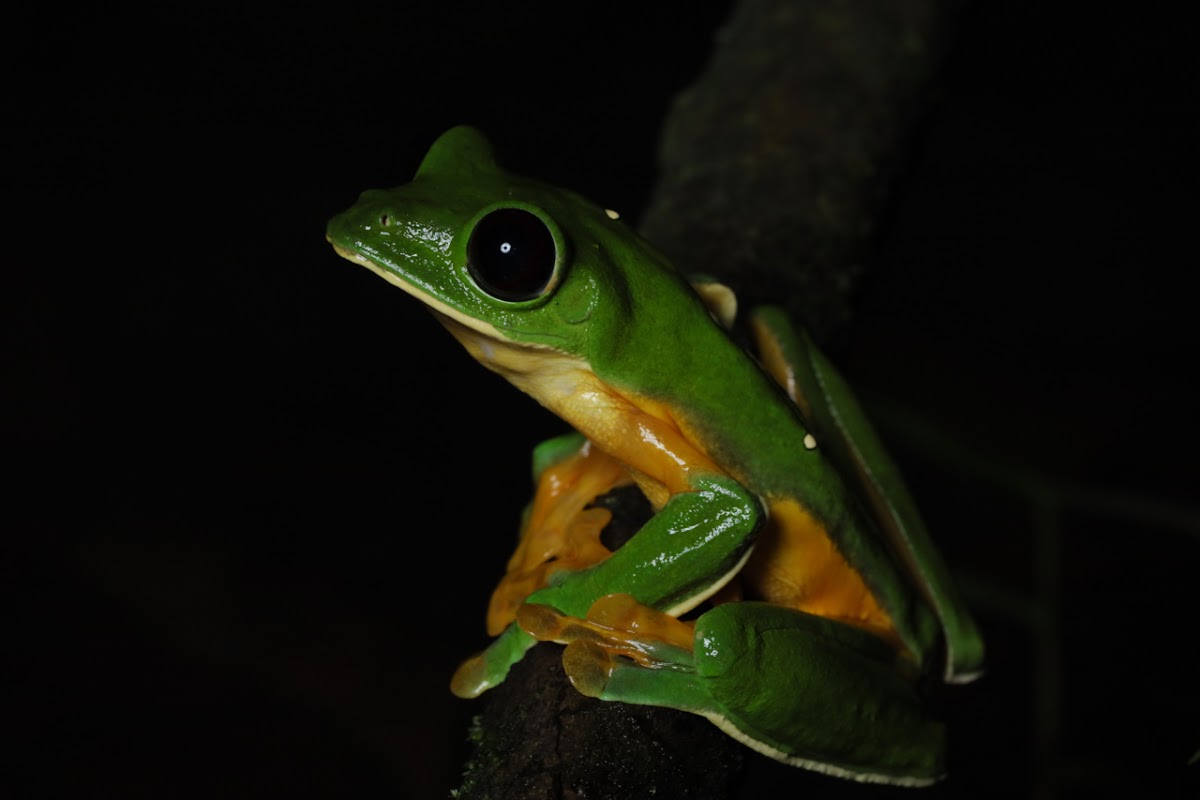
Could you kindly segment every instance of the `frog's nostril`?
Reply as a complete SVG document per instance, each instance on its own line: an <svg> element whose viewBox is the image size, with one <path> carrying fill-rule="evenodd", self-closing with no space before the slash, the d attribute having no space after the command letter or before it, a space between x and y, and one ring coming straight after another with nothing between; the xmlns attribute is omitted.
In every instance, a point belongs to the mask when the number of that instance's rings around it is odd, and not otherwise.
<svg viewBox="0 0 1200 800"><path fill-rule="evenodd" d="M387 212L383 212L379 218L380 225L384 227L390 227L392 220L392 216Z"/></svg>

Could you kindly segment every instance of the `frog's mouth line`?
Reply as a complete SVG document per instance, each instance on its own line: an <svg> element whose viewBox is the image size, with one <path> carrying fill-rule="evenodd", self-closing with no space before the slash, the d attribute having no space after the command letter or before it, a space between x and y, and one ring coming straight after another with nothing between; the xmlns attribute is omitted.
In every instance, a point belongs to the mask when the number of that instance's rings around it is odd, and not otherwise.
<svg viewBox="0 0 1200 800"><path fill-rule="evenodd" d="M441 301L411 282L404 279L401 275L361 254L344 247L330 240L331 244L338 255L354 263L365 267L422 302L438 315L448 318L491 339L525 348L555 350L552 346L535 342L521 341L505 334L504 330L491 324L465 314Z"/></svg>
<svg viewBox="0 0 1200 800"><path fill-rule="evenodd" d="M363 255L331 241L335 251L344 258L369 269L422 302L434 316L468 351L481 364L505 377L526 393L548 406L553 405L551 398L571 395L579 382L579 376L593 375L590 366L583 360L560 349L544 343L524 341L507 335L501 329L456 310L405 279L402 275L375 262Z"/></svg>

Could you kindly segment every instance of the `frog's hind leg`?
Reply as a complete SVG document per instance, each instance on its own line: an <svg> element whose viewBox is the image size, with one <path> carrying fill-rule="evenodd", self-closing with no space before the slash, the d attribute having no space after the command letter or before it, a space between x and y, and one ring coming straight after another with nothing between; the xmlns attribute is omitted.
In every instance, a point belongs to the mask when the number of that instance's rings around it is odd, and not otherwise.
<svg viewBox="0 0 1200 800"><path fill-rule="evenodd" d="M699 618L696 629L696 670L713 702L706 716L731 735L764 754L790 764L861 781L916 785L930 784L943 776L944 727L928 718L914 687L896 668L894 651L878 638L862 630L828 619L772 604L746 602L720 605Z"/></svg>
<svg viewBox="0 0 1200 800"><path fill-rule="evenodd" d="M750 326L760 361L793 400L811 432L804 446L821 448L843 474L852 480L872 510L876 522L890 545L910 571L944 627L947 649L944 678L952 682L969 682L981 673L985 649L978 629L959 596L950 572L937 550L899 470L863 412L850 387L802 329L795 329L780 308L765 307L752 312Z"/></svg>
<svg viewBox="0 0 1200 800"><path fill-rule="evenodd" d="M857 780L912 785L930 784L942 776L944 729L926 718L922 704L912 685L895 670L893 650L872 634L828 619L765 603L725 603L705 613L693 624L672 620L679 628L663 634L644 634L641 615L632 626L609 627L590 620L573 619L544 606L526 606L517 619L534 637L567 643L563 665L577 690L604 700L670 707L704 716L735 738L761 753L789 764ZM693 635L691 647L679 639L684 629Z"/></svg>

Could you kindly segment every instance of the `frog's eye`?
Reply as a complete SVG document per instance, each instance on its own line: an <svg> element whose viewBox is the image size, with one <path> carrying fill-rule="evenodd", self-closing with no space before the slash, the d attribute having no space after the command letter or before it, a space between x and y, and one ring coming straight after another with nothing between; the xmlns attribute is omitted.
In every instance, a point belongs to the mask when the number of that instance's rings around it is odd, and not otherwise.
<svg viewBox="0 0 1200 800"><path fill-rule="evenodd" d="M546 223L533 213L519 208L503 208L488 213L477 222L471 234L466 248L468 272L477 285L488 294L500 300L515 302L530 300L541 296L551 284L557 260L555 240Z"/></svg>

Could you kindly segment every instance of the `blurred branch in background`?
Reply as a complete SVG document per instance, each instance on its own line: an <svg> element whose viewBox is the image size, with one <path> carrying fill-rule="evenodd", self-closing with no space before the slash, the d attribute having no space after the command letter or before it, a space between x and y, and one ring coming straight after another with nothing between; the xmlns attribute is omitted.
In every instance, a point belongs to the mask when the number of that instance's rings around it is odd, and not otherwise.
<svg viewBox="0 0 1200 800"><path fill-rule="evenodd" d="M1138 641L1138 628L1125 629L1114 614L1107 635L1112 641L1089 642L1074 629L1088 626L1079 615L1103 619L1131 595L1139 597L1132 614L1174 616L1168 603L1158 607L1156 597L1173 594L1179 585L1138 586L1139 561L1146 558L1155 565L1170 563L1195 566L1196 543L1200 541L1200 509L1149 495L1076 483L1044 473L1035 465L1010 463L976 450L918 414L883 406L873 408L875 420L897 446L943 475L953 475L976 488L1003 497L1028 524L1024 529L998 528L983 521L976 535L1004 533L1029 542L1031 584L1023 586L1019 576L995 570L958 570L959 583L970 605L987 617L1022 630L1029 642L1028 676L992 675L995 695L1011 698L1013 684L1028 680L1032 696L1015 700L1027 705L1030 724L1028 733L1032 796L1047 798L1083 791L1100 795L1117 786L1174 786L1200 784L1200 776L1184 771L1182 753L1200 737L1200 732L1175 742L1182 752L1174 770L1139 778L1107 762L1101 752L1082 752L1065 741L1074 695L1082 695L1086 704L1111 700L1112 648L1136 651L1164 646L1169 659L1173 649L1168 642L1154 642L1155 620L1145 626L1147 641ZM1136 541L1126 556L1127 583L1121 583L1122 562L1106 563L1101 575L1115 582L1098 593L1073 589L1069 566L1093 561L1096 548L1107 554L1103 540L1107 535L1124 542ZM1156 693L1168 712L1155 708L1153 696L1131 698L1134 704L1146 701L1138 716L1155 717L1154 739L1168 739L1186 727L1163 724L1180 712L1171 703L1176 690L1193 695L1184 681L1163 680ZM1125 726L1131 715L1118 708L1086 708L1073 716L1104 715L1106 725ZM1100 691L1088 691L1088 674L1103 685ZM1082 641L1081 653L1069 653L1070 643ZM991 547L980 543L976 548L986 553Z"/></svg>

